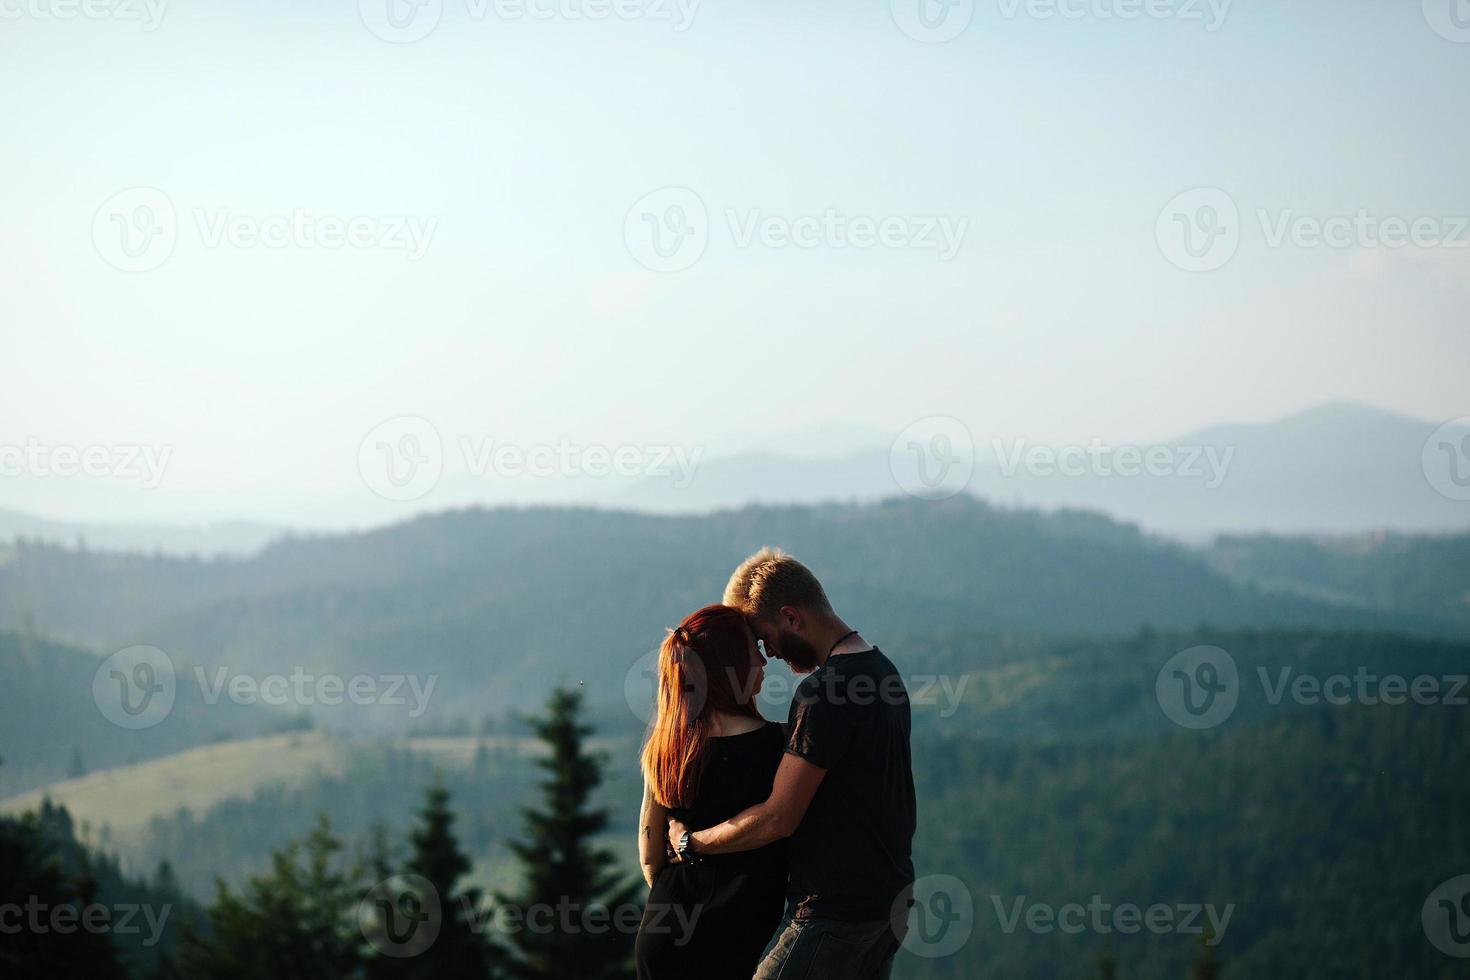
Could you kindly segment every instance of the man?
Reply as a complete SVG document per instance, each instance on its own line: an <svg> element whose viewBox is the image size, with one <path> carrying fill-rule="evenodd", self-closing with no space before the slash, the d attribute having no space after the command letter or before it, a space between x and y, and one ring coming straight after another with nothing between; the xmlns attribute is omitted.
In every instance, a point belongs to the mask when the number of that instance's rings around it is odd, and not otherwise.
<svg viewBox="0 0 1470 980"><path fill-rule="evenodd" d="M691 834L678 820L670 823L670 846L685 858L750 850L792 836L787 916L783 929L756 973L757 980L777 980L784 977L887 978L901 940L914 879L910 848L917 817L910 756L910 708L906 688L893 663L834 612L820 583L802 563L777 549L765 548L739 565L727 585L724 603L743 610L766 654L786 661L795 672L808 675L800 683L790 709L786 752L768 800L718 825Z"/></svg>

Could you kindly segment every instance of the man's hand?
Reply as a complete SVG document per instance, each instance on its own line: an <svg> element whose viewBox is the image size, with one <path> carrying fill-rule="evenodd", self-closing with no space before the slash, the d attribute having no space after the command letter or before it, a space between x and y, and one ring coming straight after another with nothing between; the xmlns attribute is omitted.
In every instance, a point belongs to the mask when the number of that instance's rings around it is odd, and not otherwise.
<svg viewBox="0 0 1470 980"><path fill-rule="evenodd" d="M688 830L687 826L677 819L671 817L669 821L667 838L669 851L672 856L670 860L676 863L682 861L682 857L679 853L678 847L683 834Z"/></svg>
<svg viewBox="0 0 1470 980"><path fill-rule="evenodd" d="M729 820L690 835L695 854L704 857L756 849L792 835L796 832L827 770L789 752L784 757L776 774L771 795L765 802L752 806ZM685 829L681 823L670 827L671 841L677 842L677 835Z"/></svg>

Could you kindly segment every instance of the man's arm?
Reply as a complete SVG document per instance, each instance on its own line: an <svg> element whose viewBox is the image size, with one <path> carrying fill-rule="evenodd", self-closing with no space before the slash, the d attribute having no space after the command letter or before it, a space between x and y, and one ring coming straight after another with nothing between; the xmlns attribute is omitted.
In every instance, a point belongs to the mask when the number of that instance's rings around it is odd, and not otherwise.
<svg viewBox="0 0 1470 980"><path fill-rule="evenodd" d="M694 853L710 855L752 850L790 836L797 829L826 773L825 769L788 752L784 757L775 777L771 795L765 802L746 809L729 820L691 835ZM676 849L679 838L686 828L676 820L671 822L668 835L671 846Z"/></svg>

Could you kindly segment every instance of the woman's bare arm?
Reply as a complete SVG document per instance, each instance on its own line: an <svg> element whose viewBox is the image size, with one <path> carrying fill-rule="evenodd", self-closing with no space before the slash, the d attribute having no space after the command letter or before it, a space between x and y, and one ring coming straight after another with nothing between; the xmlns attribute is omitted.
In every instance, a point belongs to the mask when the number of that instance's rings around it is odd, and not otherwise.
<svg viewBox="0 0 1470 980"><path fill-rule="evenodd" d="M639 820L639 837L638 841L640 865L646 882L651 888L655 877L667 862L666 842L667 836L668 811L655 800L646 780Z"/></svg>

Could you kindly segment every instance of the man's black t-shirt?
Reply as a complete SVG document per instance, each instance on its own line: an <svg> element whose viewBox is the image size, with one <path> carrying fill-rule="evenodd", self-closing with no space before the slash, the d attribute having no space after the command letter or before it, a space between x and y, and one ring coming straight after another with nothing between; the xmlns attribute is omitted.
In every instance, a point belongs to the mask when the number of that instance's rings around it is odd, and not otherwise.
<svg viewBox="0 0 1470 980"><path fill-rule="evenodd" d="M828 771L791 843L788 899L795 918L858 921L888 920L897 899L915 880L910 848L917 820L910 751L910 704L905 686L893 663L877 648L833 657L799 684L790 709L787 751Z"/></svg>

